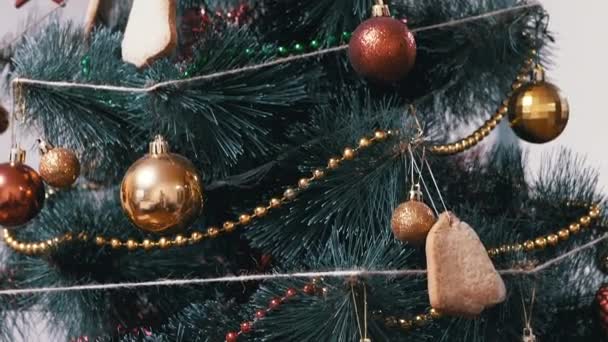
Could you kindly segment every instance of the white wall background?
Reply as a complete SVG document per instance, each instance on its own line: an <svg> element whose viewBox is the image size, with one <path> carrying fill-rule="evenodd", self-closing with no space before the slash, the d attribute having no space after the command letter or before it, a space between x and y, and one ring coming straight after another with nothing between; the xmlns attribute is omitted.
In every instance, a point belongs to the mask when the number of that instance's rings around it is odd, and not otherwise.
<svg viewBox="0 0 608 342"><path fill-rule="evenodd" d="M569 123L564 133L556 140L551 143L543 145L523 144L530 151L530 172L534 173L538 168L542 154L565 146L587 157L589 163L600 170L600 186L608 190L608 154L606 150L608 143L608 121L606 110L608 106L608 67L608 47L605 40L608 35L608 27L605 23L605 13L608 13L608 0L580 0L575 2L566 0L543 0L543 4L551 16L551 29L558 35L555 54L555 67L549 71L549 78L560 86L563 92L568 96L571 110ZM20 23L33 13L41 15L56 5L50 0L32 0L19 10L15 9L13 0L1 0L0 5L0 37L9 32L16 32L21 28ZM83 17L88 1L84 0L72 0L67 4L66 8L60 11L63 16L79 20ZM33 167L38 163L37 151L32 148L36 132L25 132L21 134L31 136L23 143L24 147L30 148L28 160ZM6 133L0 136L0 162L8 158L9 137ZM31 341L45 340L44 335L34 333L25 339ZM507 129L503 129L504 134L513 134Z"/></svg>

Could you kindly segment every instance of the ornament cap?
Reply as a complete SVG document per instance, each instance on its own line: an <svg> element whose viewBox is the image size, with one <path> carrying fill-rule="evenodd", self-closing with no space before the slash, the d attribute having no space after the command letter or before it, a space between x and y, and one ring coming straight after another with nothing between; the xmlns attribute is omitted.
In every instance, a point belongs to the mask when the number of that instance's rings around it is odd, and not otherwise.
<svg viewBox="0 0 608 342"><path fill-rule="evenodd" d="M157 155L169 153L170 151L168 142L166 141L162 135L156 135L154 139L149 145L149 154L153 155Z"/></svg>
<svg viewBox="0 0 608 342"><path fill-rule="evenodd" d="M17 165L25 163L26 155L26 151L15 145L11 148L9 158L9 162L11 166Z"/></svg>
<svg viewBox="0 0 608 342"><path fill-rule="evenodd" d="M536 342L536 337L533 332L532 329L533 328L527 327L523 329L523 342Z"/></svg>
<svg viewBox="0 0 608 342"><path fill-rule="evenodd" d="M41 139L37 139L37 141L39 148L41 154L45 154L47 153L55 147L52 144L45 141Z"/></svg>
<svg viewBox="0 0 608 342"><path fill-rule="evenodd" d="M372 8L372 17L389 17L390 15L390 10L387 4L386 3L385 5L383 0L376 0L375 3Z"/></svg>
<svg viewBox="0 0 608 342"><path fill-rule="evenodd" d="M544 68L540 65L536 65L532 72L532 79L535 83L544 82L545 80L545 72Z"/></svg>
<svg viewBox="0 0 608 342"><path fill-rule="evenodd" d="M419 201L419 202L423 200L423 194L421 190L421 187L419 183L417 183L413 185L412 188L409 193L409 199L413 201Z"/></svg>

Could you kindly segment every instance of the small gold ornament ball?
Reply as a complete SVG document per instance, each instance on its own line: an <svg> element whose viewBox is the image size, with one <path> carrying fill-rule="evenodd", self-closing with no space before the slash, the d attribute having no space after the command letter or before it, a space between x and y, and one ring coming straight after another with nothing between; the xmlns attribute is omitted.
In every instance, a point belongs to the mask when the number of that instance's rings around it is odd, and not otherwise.
<svg viewBox="0 0 608 342"><path fill-rule="evenodd" d="M435 216L431 208L421 201L412 199L401 204L394 210L391 222L392 231L396 239L416 245L420 245L424 243L426 237L436 220Z"/></svg>
<svg viewBox="0 0 608 342"><path fill-rule="evenodd" d="M80 163L73 150L57 147L44 152L40 161L39 172L44 181L51 186L57 188L66 188L71 186L77 179L80 173Z"/></svg>
<svg viewBox="0 0 608 342"><path fill-rule="evenodd" d="M200 178L195 168L190 161L180 155L168 152L168 143L158 135L150 145L150 153L136 161L127 171L121 185L121 205L128 216L136 226L145 231L159 233L173 232L185 228L199 216L203 205L203 191Z"/></svg>
<svg viewBox="0 0 608 342"><path fill-rule="evenodd" d="M541 80L540 82L532 83L522 87L511 97L509 104L509 119L511 127L516 135L523 140L532 143L546 143L556 138L562 133L565 128L569 118L569 109L567 100L561 96L559 89L555 85Z"/></svg>

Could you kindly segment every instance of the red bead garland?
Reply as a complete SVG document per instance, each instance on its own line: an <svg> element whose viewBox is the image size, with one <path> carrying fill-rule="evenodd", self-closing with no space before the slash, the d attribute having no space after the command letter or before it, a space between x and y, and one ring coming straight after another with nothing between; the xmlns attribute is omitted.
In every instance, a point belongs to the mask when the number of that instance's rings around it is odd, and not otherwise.
<svg viewBox="0 0 608 342"><path fill-rule="evenodd" d="M297 293L296 289L290 288L286 291L286 297L289 298L294 297Z"/></svg>
<svg viewBox="0 0 608 342"><path fill-rule="evenodd" d="M275 298L270 301L269 306L270 309L275 310L279 307L281 303L281 299L279 298Z"/></svg>
<svg viewBox="0 0 608 342"><path fill-rule="evenodd" d="M296 296L299 292L294 288L288 288L285 293L284 297L274 297L269 303L267 309L258 309L255 313L253 321L245 321L240 324L240 330L237 332L231 331L226 334L226 342L236 342L239 335L251 333L256 322L265 318L268 312L276 310L287 300ZM308 283L303 287L302 292L308 295L320 294L327 295L327 288L322 288L319 292L315 284L319 283L323 280L321 279L314 278L311 283Z"/></svg>
<svg viewBox="0 0 608 342"><path fill-rule="evenodd" d="M233 331L226 333L226 342L236 342L238 338L238 334L235 332L231 332Z"/></svg>
<svg viewBox="0 0 608 342"><path fill-rule="evenodd" d="M608 333L608 285L604 283L599 289L596 295L596 299L599 311L599 322L604 332Z"/></svg>
<svg viewBox="0 0 608 342"><path fill-rule="evenodd" d="M253 15L252 10L248 4L242 3L236 7L226 11L218 10L214 13L209 11L204 6L185 9L182 14L180 22L180 38L183 43L181 54L183 59L189 59L192 55L192 48L200 39L202 35L209 30L219 31L226 26L241 26L252 21Z"/></svg>
<svg viewBox="0 0 608 342"><path fill-rule="evenodd" d="M264 310L258 310L257 312L256 310L255 317L257 319L263 319L266 315L266 311Z"/></svg>
<svg viewBox="0 0 608 342"><path fill-rule="evenodd" d="M306 284L303 289L303 292L309 295L314 294L315 290L315 285L313 284Z"/></svg>
<svg viewBox="0 0 608 342"><path fill-rule="evenodd" d="M252 325L251 322L242 322L240 326L241 332L245 334L250 333L252 329Z"/></svg>

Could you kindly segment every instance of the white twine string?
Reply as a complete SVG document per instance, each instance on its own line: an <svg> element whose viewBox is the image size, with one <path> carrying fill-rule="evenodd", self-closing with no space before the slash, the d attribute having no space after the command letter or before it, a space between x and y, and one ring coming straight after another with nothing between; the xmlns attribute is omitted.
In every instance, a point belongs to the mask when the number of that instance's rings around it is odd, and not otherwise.
<svg viewBox="0 0 608 342"><path fill-rule="evenodd" d="M427 197L431 203L431 205L436 215L439 216L440 214L436 206L431 192L424 179L424 177L422 177L422 169L425 165L418 166L414 156L413 157L413 153L411 159L413 164L420 176L420 178L419 178L422 183L424 190L426 191ZM446 209L444 204L444 209L447 213L447 207ZM410 149L410 153L412 153L411 151Z"/></svg>
<svg viewBox="0 0 608 342"><path fill-rule="evenodd" d="M348 43L340 46L324 49L313 52L281 58L254 65L203 75L185 79L165 81L146 87L129 87L68 82L47 81L24 78L16 78L12 80L13 84L17 83L44 86L54 88L69 88L103 90L119 92L138 93L145 93L152 92L164 87L173 86L177 87L181 85L210 80L261 69L282 64L306 59L344 50L348 49ZM446 22L417 28L410 30L414 33L461 25L470 22L492 17L499 16L529 8L541 6L539 2L535 0L528 3L504 9L493 11L478 15L452 20Z"/></svg>
<svg viewBox="0 0 608 342"><path fill-rule="evenodd" d="M0 296L36 294L41 293L66 292L94 290L131 289L145 287L198 285L216 283L245 282L283 279L302 278L316 278L320 277L329 278L366 277L376 276L393 277L416 276L423 276L427 274L427 270L423 269L385 270L378 271L359 269L353 269L351 270L340 270L321 272L306 272L267 274L232 276L228 276L215 278L191 279L162 279L154 281L80 285L76 286L28 288L24 289L8 289L0 291ZM533 268L529 269L514 268L498 270L498 273L502 275L532 275L540 272L562 261L607 239L608 239L608 233L559 256L549 260Z"/></svg>

